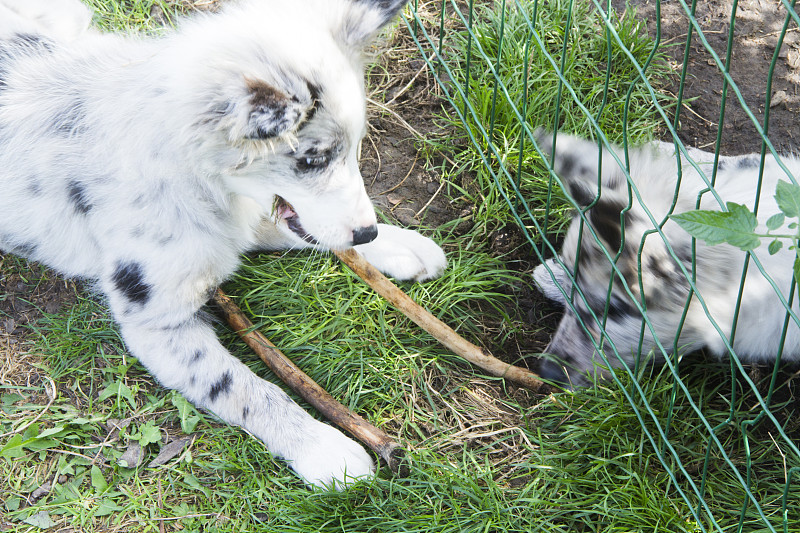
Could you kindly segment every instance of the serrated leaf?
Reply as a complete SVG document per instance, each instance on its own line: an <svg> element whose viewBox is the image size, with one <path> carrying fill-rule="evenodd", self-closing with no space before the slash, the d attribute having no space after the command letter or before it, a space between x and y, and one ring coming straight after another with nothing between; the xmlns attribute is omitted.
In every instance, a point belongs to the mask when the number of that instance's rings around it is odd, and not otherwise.
<svg viewBox="0 0 800 533"><path fill-rule="evenodd" d="M754 233L757 223L756 216L745 206L729 202L727 212L700 210L673 215L671 217L677 224L695 238L703 240L709 245L714 245L726 243L746 251L751 250L759 246L760 240Z"/></svg>
<svg viewBox="0 0 800 533"><path fill-rule="evenodd" d="M172 404L178 409L182 431L187 434L191 434L200 420L200 417L193 405L190 404L183 396L176 392L175 392L171 399Z"/></svg>
<svg viewBox="0 0 800 533"><path fill-rule="evenodd" d="M800 217L800 186L792 184L783 180L779 180L776 187L776 192L774 197L779 207L784 214L789 217Z"/></svg>
<svg viewBox="0 0 800 533"><path fill-rule="evenodd" d="M766 221L766 225L769 230L773 231L781 227L784 224L786 216L782 213L779 213L772 216Z"/></svg>
<svg viewBox="0 0 800 533"><path fill-rule="evenodd" d="M777 239L774 239L769 245L768 250L770 255L774 255L779 251L781 250L783 246L783 242Z"/></svg>
<svg viewBox="0 0 800 533"><path fill-rule="evenodd" d="M154 421L151 420L139 427L137 439L142 447L152 443L160 442L162 437L160 428L156 427Z"/></svg>

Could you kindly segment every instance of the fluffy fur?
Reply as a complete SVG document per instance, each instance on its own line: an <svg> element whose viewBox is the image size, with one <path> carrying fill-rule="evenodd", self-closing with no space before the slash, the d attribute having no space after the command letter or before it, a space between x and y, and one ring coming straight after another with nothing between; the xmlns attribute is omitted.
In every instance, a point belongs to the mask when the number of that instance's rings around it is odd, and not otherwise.
<svg viewBox="0 0 800 533"><path fill-rule="evenodd" d="M562 134L557 137L553 168L576 203L585 209L585 223L577 213L566 235L558 261L553 259L535 269L534 278L545 295L563 304L572 299L546 351L559 361L543 360L540 372L545 378L574 385L585 385L587 374L605 365L595 346L602 346L611 366L631 365L642 355L653 353L656 361L662 354L655 340L669 353L706 349L718 357L726 356L725 338L730 339L746 253L729 245L708 246L700 240L696 244L696 293L691 296L692 246L691 237L667 215L694 210L700 193L708 187L714 155L690 148L691 161L681 154L681 186L676 189L679 172L674 146L663 142L630 150L630 177L637 190L629 197L629 185L623 170L625 158L621 149L603 150L600 177L598 173L598 143ZM787 309L759 270L751 261L742 293L742 303L732 347L739 358L748 361L768 361L776 358ZM752 206L756 195L760 155L720 157L714 188L722 199ZM787 301L795 252L785 249L771 257L764 246L753 252ZM773 197L778 179L788 179L774 158L767 157L758 211L761 221L780 211ZM784 360L800 359L800 331L794 321L790 322L782 356ZM703 194L700 209L719 209L719 204L710 192ZM800 160L784 156L783 163L794 176L800 176ZM552 151L552 134L539 134L538 143L545 153ZM644 325L640 308L645 308L652 327ZM612 343L622 360L612 354ZM708 314L724 334L719 334ZM685 322L679 327L687 304ZM663 236L654 230L660 224Z"/></svg>
<svg viewBox="0 0 800 533"><path fill-rule="evenodd" d="M358 170L357 149L366 127L362 51L374 34L400 11L406 0L247 0L227 6L222 13L196 16L160 39L101 34L88 28L91 14L78 0L0 0L0 249L46 264L67 275L92 280L105 295L128 348L164 386L179 390L189 400L262 439L274 455L284 458L308 484L329 485L374 472L373 461L363 448L337 430L310 417L278 387L260 379L224 349L199 312L215 287L236 269L240 254L249 250L315 247L322 250L355 247L380 269L398 278L422 280L437 276L447 264L439 246L413 231L378 224Z"/></svg>

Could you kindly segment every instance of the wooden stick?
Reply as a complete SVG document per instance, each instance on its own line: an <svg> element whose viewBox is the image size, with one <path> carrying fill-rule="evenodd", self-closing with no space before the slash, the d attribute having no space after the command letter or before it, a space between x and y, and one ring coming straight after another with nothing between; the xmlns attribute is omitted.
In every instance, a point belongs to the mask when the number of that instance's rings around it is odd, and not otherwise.
<svg viewBox="0 0 800 533"><path fill-rule="evenodd" d="M406 451L385 433L342 405L300 369L268 340L265 336L256 330L250 321L233 301L218 288L213 299L221 310L229 324L250 347L278 377L331 421L354 436L384 459L392 472L403 477L408 476L408 465L406 461Z"/></svg>
<svg viewBox="0 0 800 533"><path fill-rule="evenodd" d="M492 375L504 378L531 389L538 390L543 384L537 375L526 369L506 363L496 358L487 350L471 343L459 335L451 328L416 303L353 249L346 250L333 253L379 294L394 305L410 319L453 352Z"/></svg>

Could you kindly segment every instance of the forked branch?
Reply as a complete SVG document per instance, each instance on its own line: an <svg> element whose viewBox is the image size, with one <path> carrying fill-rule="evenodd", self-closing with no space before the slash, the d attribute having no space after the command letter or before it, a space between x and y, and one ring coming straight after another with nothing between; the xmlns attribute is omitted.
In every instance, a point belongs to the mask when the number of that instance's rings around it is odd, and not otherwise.
<svg viewBox="0 0 800 533"><path fill-rule="evenodd" d="M386 434L338 402L299 368L279 350L262 334L255 329L252 323L229 297L218 288L214 296L214 301L219 307L229 324L247 344L281 380L328 419L357 438L384 459L392 472L404 477L408 475L408 466L405 461L406 451Z"/></svg>

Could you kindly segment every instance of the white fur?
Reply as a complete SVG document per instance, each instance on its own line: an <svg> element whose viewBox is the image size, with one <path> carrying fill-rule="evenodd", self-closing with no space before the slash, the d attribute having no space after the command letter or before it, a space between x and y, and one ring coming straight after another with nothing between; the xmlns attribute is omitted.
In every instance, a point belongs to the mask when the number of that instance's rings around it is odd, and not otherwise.
<svg viewBox="0 0 800 533"><path fill-rule="evenodd" d="M106 296L128 348L163 385L181 391L190 401L253 433L311 485L342 487L345 480L373 473L373 459L357 443L302 411L280 388L259 378L225 350L199 313L213 289L236 269L242 251L291 248L343 249L353 244L384 271L399 278L430 279L447 267L443 252L432 241L414 232L377 223L358 169L356 149L365 131L365 99L361 53L371 36L401 8L405 0L249 0L229 5L219 14L197 15L160 39L107 35L88 30L89 11L76 0L0 0L0 249L43 262L65 274L92 280Z"/></svg>
<svg viewBox="0 0 800 533"><path fill-rule="evenodd" d="M629 201L628 182L617 160L625 162L623 151L615 147L616 160L608 149L603 150L602 169L598 178L598 143L559 134L553 168L579 205L587 206L599 194L599 199L585 212L588 223L581 224L577 216L569 228L558 261L550 260L536 268L533 278L546 296L564 305L571 296L573 283L578 289L546 351L565 364L572 384L582 384L586 374L602 363L590 338L607 346L604 351L612 366L631 365L642 354L654 353L657 360L661 357L656 338L668 353L706 349L721 358L729 353L726 345L734 330L734 317L746 253L727 244L709 246L699 239L696 244L696 291L690 299L686 271L691 277L691 236L668 217L677 190L673 214L695 210L699 194L707 188L706 180L712 175L714 155L690 148L689 157L681 156L681 182L678 188L678 164L673 144L659 143L630 150L630 178L637 191ZM771 361L777 357L786 310L770 283L751 260L746 276L733 344L736 356L745 361ZM758 155L720 157L714 188L723 201L754 206L760 161ZM788 300L795 252L785 247L775 255L769 255L766 242L753 252L783 297ZM773 156L766 157L758 216L762 222L780 211L774 198L777 181L790 179ZM791 318L782 352L783 361L800 359L800 329ZM610 259L601 250L601 244L613 259L620 248L618 241L621 211L625 237L613 274ZM633 302L644 304L652 327L645 325L642 349L638 350L643 318ZM781 160L793 176L800 176L800 159L786 155ZM719 204L709 191L703 194L700 209L720 210ZM558 381L561 370L551 363L543 363L543 374ZM546 153L551 149L551 135L540 135L539 143ZM613 343L622 360L613 355L609 342ZM688 311L682 328L681 319L688 301ZM581 313L588 332L579 325ZM660 223L664 238L654 230ZM668 252L667 245L672 249L679 262ZM792 310L799 311L796 297ZM590 225L598 235L597 239L589 230ZM589 316L592 310L600 322ZM766 233L763 225L756 230Z"/></svg>

